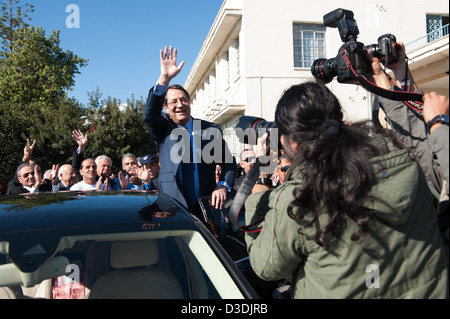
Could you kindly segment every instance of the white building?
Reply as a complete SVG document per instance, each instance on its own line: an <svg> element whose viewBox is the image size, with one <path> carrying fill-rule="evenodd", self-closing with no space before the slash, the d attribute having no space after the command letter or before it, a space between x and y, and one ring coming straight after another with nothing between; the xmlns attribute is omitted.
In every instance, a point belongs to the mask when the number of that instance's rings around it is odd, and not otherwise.
<svg viewBox="0 0 450 319"><path fill-rule="evenodd" d="M358 40L366 45L375 44L380 35L391 33L407 45L407 54L410 59L410 68L416 81L424 91L436 91L441 94L449 95L448 71L449 67L449 40L448 35L449 5L447 0L411 0L341 1L325 0L318 2L295 0L225 0L215 20L185 83L185 87L192 96L192 116L221 124L227 141L236 157L243 148L235 136L234 129L241 115L250 115L273 121L276 104L284 90L292 85L313 79L310 68L316 58L334 58L343 43L336 28L326 28L323 23L323 16L337 8L341 8L353 11L359 28ZM371 118L372 111L371 104L373 96L360 86L339 83L335 80L328 85L345 108L347 119L351 121Z"/></svg>

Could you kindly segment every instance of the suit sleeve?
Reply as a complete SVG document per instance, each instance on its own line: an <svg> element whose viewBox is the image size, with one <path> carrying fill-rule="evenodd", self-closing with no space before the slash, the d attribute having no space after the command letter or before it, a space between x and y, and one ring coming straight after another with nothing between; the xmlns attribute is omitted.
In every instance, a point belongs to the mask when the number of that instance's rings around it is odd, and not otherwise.
<svg viewBox="0 0 450 319"><path fill-rule="evenodd" d="M154 94L154 87L150 91L149 96L146 103L144 111L144 122L147 126L149 134L156 142L161 140L166 129L167 123L161 114L163 106L164 100L164 95L159 96Z"/></svg>
<svg viewBox="0 0 450 319"><path fill-rule="evenodd" d="M81 163L83 162L84 158L84 152L80 153L76 152L78 151L76 149L73 153L72 166L72 168L78 179L80 181L83 179L81 174L80 173Z"/></svg>
<svg viewBox="0 0 450 319"><path fill-rule="evenodd" d="M29 192L24 188L21 186L14 186L9 188L8 187L7 195L17 195L27 193Z"/></svg>

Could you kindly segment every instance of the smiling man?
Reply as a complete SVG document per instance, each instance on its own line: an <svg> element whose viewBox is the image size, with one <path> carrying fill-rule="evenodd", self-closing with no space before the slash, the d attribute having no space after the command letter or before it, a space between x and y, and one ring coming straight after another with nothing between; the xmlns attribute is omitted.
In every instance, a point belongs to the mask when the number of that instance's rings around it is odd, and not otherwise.
<svg viewBox="0 0 450 319"><path fill-rule="evenodd" d="M180 85L170 85L171 80L179 74L185 62L177 63L177 49L167 48L160 51L161 73L157 83L151 90L146 105L144 115L144 121L147 125L150 136L156 141L159 151L161 167L159 177L160 190L178 200L196 213L199 211L198 198L205 196L211 196L212 205L218 208L222 208L228 193L233 188L236 165L235 160L222 137L219 125L205 121L192 118L189 93ZM215 176L216 164L221 166L222 171L218 185ZM177 151L180 144L182 144L181 154ZM209 154L212 149L215 155ZM215 160L204 160L211 157ZM217 147L211 148L210 143ZM210 132L214 132L212 139Z"/></svg>
<svg viewBox="0 0 450 319"><path fill-rule="evenodd" d="M40 175L40 169L38 165L28 164L30 163L24 163L19 166L16 173L20 185L9 188L7 194L12 195L43 192L50 191L57 191L59 190L57 177L57 173L60 167L54 164L51 175L51 186L47 185L42 179Z"/></svg>
<svg viewBox="0 0 450 319"><path fill-rule="evenodd" d="M85 159L81 164L80 173L83 179L82 181L72 186L70 190L72 191L87 190L101 190L110 188L108 185L108 178L104 184L100 178L97 182L97 167L96 163L94 159Z"/></svg>

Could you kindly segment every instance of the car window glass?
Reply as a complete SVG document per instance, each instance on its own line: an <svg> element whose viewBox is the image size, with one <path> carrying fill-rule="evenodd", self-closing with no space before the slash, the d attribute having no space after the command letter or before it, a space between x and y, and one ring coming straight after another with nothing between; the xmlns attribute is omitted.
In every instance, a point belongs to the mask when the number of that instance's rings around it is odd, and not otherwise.
<svg viewBox="0 0 450 319"><path fill-rule="evenodd" d="M66 271L67 275L54 278L47 278L34 287L22 287L22 294L27 298L70 299L95 298L159 298L196 299L239 298L241 294L231 277L213 251L199 233L192 231L182 231L172 236L165 234L158 235L157 232L144 232L148 238L139 238L139 235L132 234L133 238L129 238L123 234L117 234L76 238L63 238L60 243L60 250L53 259L60 257L67 258ZM0 286L9 262L7 254L0 254Z"/></svg>

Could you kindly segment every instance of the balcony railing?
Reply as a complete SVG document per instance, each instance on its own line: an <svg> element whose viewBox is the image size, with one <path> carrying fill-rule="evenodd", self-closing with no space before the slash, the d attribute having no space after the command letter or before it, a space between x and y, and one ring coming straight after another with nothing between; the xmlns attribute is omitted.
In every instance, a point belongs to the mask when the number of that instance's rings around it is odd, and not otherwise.
<svg viewBox="0 0 450 319"><path fill-rule="evenodd" d="M415 50L426 45L427 44L439 39L449 34L449 23L441 28L433 31L420 38L417 39L412 42L405 45L405 48L406 52L410 52Z"/></svg>

